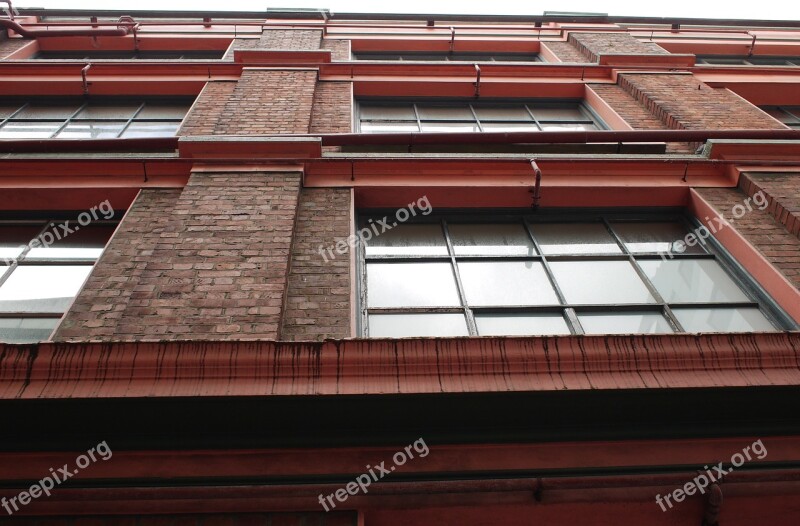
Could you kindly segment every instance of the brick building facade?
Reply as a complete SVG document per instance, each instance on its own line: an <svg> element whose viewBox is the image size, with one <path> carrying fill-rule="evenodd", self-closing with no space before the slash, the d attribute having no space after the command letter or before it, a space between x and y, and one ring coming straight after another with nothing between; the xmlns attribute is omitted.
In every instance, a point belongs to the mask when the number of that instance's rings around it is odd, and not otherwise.
<svg viewBox="0 0 800 526"><path fill-rule="evenodd" d="M0 18L0 338L0 523L18 524L339 526L533 524L796 524L800 516L800 392L800 23L621 19L559 16L427 19L280 11L263 14L24 11ZM720 462L731 472L696 492L688 483ZM61 466L75 473L44 492L45 480Z"/></svg>

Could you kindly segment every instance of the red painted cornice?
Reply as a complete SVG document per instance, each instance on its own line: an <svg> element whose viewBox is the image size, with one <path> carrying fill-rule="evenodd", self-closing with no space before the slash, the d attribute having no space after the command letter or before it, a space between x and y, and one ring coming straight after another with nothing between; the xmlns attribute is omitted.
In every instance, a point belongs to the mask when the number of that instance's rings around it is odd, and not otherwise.
<svg viewBox="0 0 800 526"><path fill-rule="evenodd" d="M374 339L295 343L264 341L220 342L197 341L80 343L48 343L0 347L0 399L140 397L386 394L580 390L593 389L697 388L800 385L800 333L766 333L745 335L575 336L537 338L474 338L390 340Z"/></svg>

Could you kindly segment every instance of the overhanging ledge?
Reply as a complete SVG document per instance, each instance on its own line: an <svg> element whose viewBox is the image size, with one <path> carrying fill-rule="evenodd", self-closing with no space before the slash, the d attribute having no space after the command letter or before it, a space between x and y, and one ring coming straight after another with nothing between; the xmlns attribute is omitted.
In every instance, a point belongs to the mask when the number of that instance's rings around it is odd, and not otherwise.
<svg viewBox="0 0 800 526"><path fill-rule="evenodd" d="M218 342L196 341L57 343L0 346L0 399L68 399L136 397L233 397L451 393L531 392L681 388L763 387L800 385L800 332L737 335L569 336L534 338L448 338L344 340L294 343L265 341Z"/></svg>

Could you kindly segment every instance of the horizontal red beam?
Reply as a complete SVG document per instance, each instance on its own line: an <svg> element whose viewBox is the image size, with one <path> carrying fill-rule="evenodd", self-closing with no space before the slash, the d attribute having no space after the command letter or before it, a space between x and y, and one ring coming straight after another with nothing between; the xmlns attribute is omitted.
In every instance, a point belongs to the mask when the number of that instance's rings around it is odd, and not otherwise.
<svg viewBox="0 0 800 526"><path fill-rule="evenodd" d="M0 399L211 396L318 395L532 391L755 386L800 385L800 333L767 333L742 335L568 336L533 338L436 338L348 340L309 343L241 342L153 342L57 343L0 347Z"/></svg>

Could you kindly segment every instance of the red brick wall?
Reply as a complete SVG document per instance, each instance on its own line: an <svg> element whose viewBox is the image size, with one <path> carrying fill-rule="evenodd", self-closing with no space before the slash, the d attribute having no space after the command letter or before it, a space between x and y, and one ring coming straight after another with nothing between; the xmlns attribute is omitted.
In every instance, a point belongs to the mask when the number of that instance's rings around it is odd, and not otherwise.
<svg viewBox="0 0 800 526"><path fill-rule="evenodd" d="M767 196L769 203L767 210L777 220L793 235L800 237L800 173L753 173L744 173L740 178L739 186L746 194L752 196L758 192L762 192Z"/></svg>
<svg viewBox="0 0 800 526"><path fill-rule="evenodd" d="M322 40L322 29L267 29L263 31L258 48L263 49L294 50L319 50Z"/></svg>
<svg viewBox="0 0 800 526"><path fill-rule="evenodd" d="M357 526L357 516L356 512L321 512L228 514L188 515L151 515L127 516L48 517L22 517L4 518L5 523L23 526L180 526L253 526L257 525L268 526Z"/></svg>
<svg viewBox="0 0 800 526"><path fill-rule="evenodd" d="M207 83L183 123L178 135L212 135L225 109L228 100L237 86L236 82L224 81L215 81Z"/></svg>
<svg viewBox="0 0 800 526"><path fill-rule="evenodd" d="M0 33L0 59L4 59L31 42L29 39L18 39L20 38L7 39L6 33Z"/></svg>
<svg viewBox="0 0 800 526"><path fill-rule="evenodd" d="M328 49L332 51L332 62L343 61L350 61L350 40L330 39L323 39L321 49Z"/></svg>
<svg viewBox="0 0 800 526"><path fill-rule="evenodd" d="M641 55L656 54L661 55L669 53L656 44L648 42L642 42L628 33L595 33L573 32L568 39L592 61L597 61L600 55L613 54L634 54Z"/></svg>
<svg viewBox="0 0 800 526"><path fill-rule="evenodd" d="M541 44L547 48L564 63L588 63L589 61L588 56L584 55L576 46L574 42L548 41Z"/></svg>
<svg viewBox="0 0 800 526"><path fill-rule="evenodd" d="M229 97L223 111L224 118L220 120L214 130L214 135L252 135L275 134L308 133L317 76L317 70L299 69L245 69L233 92Z"/></svg>
<svg viewBox="0 0 800 526"><path fill-rule="evenodd" d="M665 73L661 74L641 73L643 74L625 73L620 75L619 84L666 124L669 128L678 129L781 129L785 127L751 104L726 88L713 88L699 81L692 74Z"/></svg>
<svg viewBox="0 0 800 526"><path fill-rule="evenodd" d="M328 82L324 81L317 84L314 100L310 129L310 133L350 133L352 129L352 83L346 82Z"/></svg>
<svg viewBox="0 0 800 526"><path fill-rule="evenodd" d="M176 200L173 190L149 192L135 203L130 214L120 225L121 235L115 236L56 334L55 340L97 338L226 339L278 339L287 278L290 248L300 185L300 173L245 172L241 173L195 173ZM105 286L118 283L126 294L107 296Z"/></svg>
<svg viewBox="0 0 800 526"><path fill-rule="evenodd" d="M797 236L792 234L767 210L759 210L756 205L739 219L733 218L730 213L734 206L743 203L748 196L739 189L725 188L697 188L696 191L719 212L723 214L730 224L772 264L793 283L795 287L800 288L800 240Z"/></svg>
<svg viewBox="0 0 800 526"><path fill-rule="evenodd" d="M338 254L334 248L332 255L324 249L336 246L337 241L346 240L351 233L351 198L349 189L335 188L302 189L298 210L292 250L291 268L287 292L287 303L283 322L282 339L290 341L311 341L329 338L346 338L352 336L350 328L351 304L351 263L349 246L345 254ZM325 257L319 252L321 247Z"/></svg>

